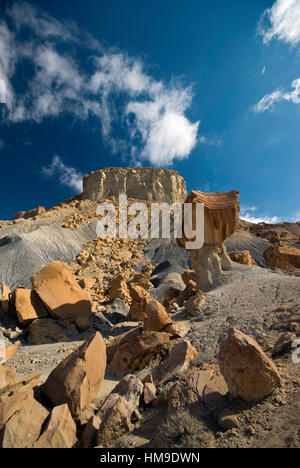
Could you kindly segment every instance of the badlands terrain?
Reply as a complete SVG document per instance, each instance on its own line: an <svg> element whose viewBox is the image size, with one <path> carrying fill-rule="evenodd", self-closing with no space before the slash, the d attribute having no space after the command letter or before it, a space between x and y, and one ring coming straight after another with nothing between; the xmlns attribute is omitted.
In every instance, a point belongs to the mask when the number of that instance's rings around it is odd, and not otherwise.
<svg viewBox="0 0 300 468"><path fill-rule="evenodd" d="M185 249L185 239L101 239L96 236L97 208L99 201L113 202L118 212L118 194L127 193L130 204L136 201L184 202L187 196L184 180L174 171L149 168L112 168L95 172L84 179L84 193L51 208L42 207L16 214L13 220L0 222L0 282L2 293L0 313L0 324L6 348L6 362L0 368L0 446L5 447L58 447L71 448L114 447L213 448L300 447L300 365L295 360L297 339L300 335L300 222L274 225L248 223L239 219L238 192L231 192L222 198L191 192L190 202L204 202L207 238L201 252L190 252Z"/></svg>

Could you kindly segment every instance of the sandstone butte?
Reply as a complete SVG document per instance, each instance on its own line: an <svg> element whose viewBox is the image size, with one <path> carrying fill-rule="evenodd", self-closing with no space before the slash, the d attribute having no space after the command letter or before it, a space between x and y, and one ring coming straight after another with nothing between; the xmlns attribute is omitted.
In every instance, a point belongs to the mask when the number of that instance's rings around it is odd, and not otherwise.
<svg viewBox="0 0 300 468"><path fill-rule="evenodd" d="M59 261L54 261L32 276L31 281L34 290L46 307L52 317L56 319L67 319L74 320L78 317L83 315L87 316L91 314L91 304L88 295L79 285L65 264Z"/></svg>
<svg viewBox="0 0 300 468"><path fill-rule="evenodd" d="M106 348L101 334L97 332L96 334L78 348L57 366L50 374L43 387L42 391L53 404L55 406L61 405L67 403L73 417L77 418L80 414L97 395L101 387L104 377L106 366Z"/></svg>
<svg viewBox="0 0 300 468"><path fill-rule="evenodd" d="M260 401L270 395L281 382L280 376L276 366L264 353L262 349L254 339L233 328L230 328L227 339L221 344L218 356L221 371L227 383L231 397L239 397L244 400L250 402Z"/></svg>

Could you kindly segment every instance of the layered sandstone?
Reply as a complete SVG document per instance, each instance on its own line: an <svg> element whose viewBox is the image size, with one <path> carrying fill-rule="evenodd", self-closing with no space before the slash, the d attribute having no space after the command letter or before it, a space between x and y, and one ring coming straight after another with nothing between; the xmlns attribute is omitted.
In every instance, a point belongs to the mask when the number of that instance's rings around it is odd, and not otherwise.
<svg viewBox="0 0 300 468"><path fill-rule="evenodd" d="M238 223L240 206L239 203L239 191L232 191L224 193L205 193L193 190L184 203L192 203L192 219L193 229L196 229L196 222L203 222L197 218L197 205L200 204L204 205L204 244L202 248L195 248L189 250L193 266L198 287L203 291L207 291L217 284L224 270L231 269L231 262L224 244L224 240L235 232ZM186 239L183 228L183 237L177 241L182 247L186 247L188 241L193 241L193 239Z"/></svg>
<svg viewBox="0 0 300 468"><path fill-rule="evenodd" d="M99 201L113 196L117 197L121 194L126 194L128 198L133 198L141 200L146 200L171 203L176 202L183 203L187 196L185 180L174 170L169 170L149 167L145 168L128 168L112 167L92 172L83 178L83 198L95 201Z"/></svg>

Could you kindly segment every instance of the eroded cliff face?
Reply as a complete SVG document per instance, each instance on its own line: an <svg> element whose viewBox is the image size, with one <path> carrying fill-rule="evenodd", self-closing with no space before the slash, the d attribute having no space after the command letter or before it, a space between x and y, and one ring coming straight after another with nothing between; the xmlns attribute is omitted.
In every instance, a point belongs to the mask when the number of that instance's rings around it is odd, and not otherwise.
<svg viewBox="0 0 300 468"><path fill-rule="evenodd" d="M186 184L183 178L179 175L177 171L155 168L125 168L114 167L92 172L83 178L83 198L95 201L99 201L112 196L116 197L120 194L125 194L130 198L153 201L170 203L177 202L183 203L187 197Z"/></svg>

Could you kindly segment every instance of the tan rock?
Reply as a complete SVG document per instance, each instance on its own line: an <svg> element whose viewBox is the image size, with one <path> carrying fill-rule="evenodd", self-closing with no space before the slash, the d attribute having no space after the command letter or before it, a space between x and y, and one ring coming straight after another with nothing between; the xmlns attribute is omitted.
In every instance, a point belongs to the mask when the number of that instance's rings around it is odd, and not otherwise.
<svg viewBox="0 0 300 468"><path fill-rule="evenodd" d="M3 310L6 314L9 310L10 304L10 296L11 292L8 286L4 283L2 283L2 288L1 305Z"/></svg>
<svg viewBox="0 0 300 468"><path fill-rule="evenodd" d="M238 417L236 415L232 414L227 414L229 415L221 415L219 418L219 424L223 429L228 430L235 428L237 428L239 425Z"/></svg>
<svg viewBox="0 0 300 468"><path fill-rule="evenodd" d="M28 329L31 342L37 345L41 344L45 344L55 342L65 342L70 340L68 335L67 328L61 324L61 323L50 318L45 318L43 319L38 319L31 323Z"/></svg>
<svg viewBox="0 0 300 468"><path fill-rule="evenodd" d="M27 289L17 288L14 293L15 301L15 306L19 322L21 325L25 326L29 324L35 320L39 318L44 318L48 316L47 310L46 309L35 292L35 291Z"/></svg>
<svg viewBox="0 0 300 468"><path fill-rule="evenodd" d="M170 203L177 202L183 203L186 197L186 185L184 179L179 175L177 171L150 167L151 168L126 168L114 167L92 172L83 179L83 198L91 200L100 201L106 198L113 196L117 197L121 194L127 194L128 198L164 202Z"/></svg>
<svg viewBox="0 0 300 468"><path fill-rule="evenodd" d="M198 353L194 347L187 341L183 340L173 346L168 357L160 364L154 368L150 371L151 381L156 385L161 384L168 380L174 372L179 372L184 371L188 369L192 360L198 356ZM144 381L148 381L147 377Z"/></svg>
<svg viewBox="0 0 300 468"><path fill-rule="evenodd" d="M185 308L186 312L193 316L197 316L201 315L202 309L205 304L205 300L206 296L201 292L198 292L197 294L190 297L185 304Z"/></svg>
<svg viewBox="0 0 300 468"><path fill-rule="evenodd" d="M153 285L149 279L145 274L141 273L136 273L133 278L132 282L137 285L138 285L147 290L148 289L153 288Z"/></svg>
<svg viewBox="0 0 300 468"><path fill-rule="evenodd" d="M187 371L171 388L168 394L168 412L175 412L179 410L188 408L192 412L194 407L198 407L203 397L203 393L205 386L209 384L214 373L214 369L212 366L204 365L203 369L193 368Z"/></svg>
<svg viewBox="0 0 300 468"><path fill-rule="evenodd" d="M261 400L270 395L273 391L281 382L280 376L275 365L264 353L256 341L236 329L231 328L227 338L221 346L218 356L221 371L228 385L230 393L232 397L239 397L246 401L256 401Z"/></svg>
<svg viewBox="0 0 300 468"><path fill-rule="evenodd" d="M103 447L111 447L113 442L118 438L128 432L132 429L132 425L130 422L128 414L124 401L124 399L120 396L115 403L106 413L104 418L101 423L99 431L97 435L97 445Z"/></svg>
<svg viewBox="0 0 300 468"><path fill-rule="evenodd" d="M157 390L154 384L150 382L146 382L144 386L143 399L145 404L147 405L151 403L156 397Z"/></svg>
<svg viewBox="0 0 300 468"><path fill-rule="evenodd" d="M112 280L110 284L109 295L109 299L112 301L117 298L121 299L130 304L131 300L131 298L125 279L122 274L119 274Z"/></svg>
<svg viewBox="0 0 300 468"><path fill-rule="evenodd" d="M196 212L196 208L198 204L204 205L204 244L202 248L192 248L189 250L198 287L203 291L208 291L219 282L222 275L222 266L228 269L230 266L230 260L225 251L222 247L220 257L220 250L226 238L233 234L237 228L239 212L239 191L234 191L223 193L205 193L193 190L184 203L192 203L192 210L193 226L196 226ZM184 234L182 238L177 240L182 247L186 247L186 242L190 242L194 239L187 239Z"/></svg>
<svg viewBox="0 0 300 468"><path fill-rule="evenodd" d="M292 348L293 343L296 338L296 334L290 333L284 333L284 334L280 336L280 337L274 345L272 352L272 357L280 356L281 355L285 353L288 353Z"/></svg>
<svg viewBox="0 0 300 468"><path fill-rule="evenodd" d="M196 278L194 270L185 270L182 275L182 279L186 287L188 287L190 283L190 281L193 281L195 283Z"/></svg>
<svg viewBox="0 0 300 468"><path fill-rule="evenodd" d="M91 289L92 287L96 282L96 278L85 278L81 280L82 286L85 289Z"/></svg>
<svg viewBox="0 0 300 468"><path fill-rule="evenodd" d="M134 371L143 369L148 362L152 359L153 355L162 351L169 342L171 335L167 333L144 330L139 327L118 337L107 345L107 353L110 371L118 375L123 375Z"/></svg>
<svg viewBox="0 0 300 468"><path fill-rule="evenodd" d="M157 301L152 300L152 301L146 304L145 311L146 317L144 321L143 328L146 330L161 331L167 326L173 323L167 312L165 308L162 304Z"/></svg>
<svg viewBox="0 0 300 468"><path fill-rule="evenodd" d="M9 396L16 395L19 393L23 392L26 386L26 390L28 390L41 385L40 374L38 373L32 374L28 376L21 379L16 379L16 373L14 368L6 367L6 386L0 389L0 401L4 400Z"/></svg>
<svg viewBox="0 0 300 468"><path fill-rule="evenodd" d="M40 434L42 427L48 415L48 411L39 403L34 398L33 388L29 388L29 389L8 397L0 403L0 446L3 448L24 448L29 447L36 442Z"/></svg>
<svg viewBox="0 0 300 468"><path fill-rule="evenodd" d="M255 266L256 264L255 260L252 257L249 251L248 250L245 250L241 251L237 251L229 252L229 257L230 255L231 260L237 263L248 266Z"/></svg>
<svg viewBox="0 0 300 468"><path fill-rule="evenodd" d="M74 447L77 441L76 432L76 425L72 418L70 411L67 404L63 404L54 408L51 412L49 417L44 431L38 440L33 446L33 448L70 448Z"/></svg>
<svg viewBox="0 0 300 468"><path fill-rule="evenodd" d="M152 299L149 293L145 289L140 286L134 285L130 285L129 290L131 298L131 302L130 309L128 316L128 320L142 321L146 318L146 314L145 310L146 306Z"/></svg>
<svg viewBox="0 0 300 468"><path fill-rule="evenodd" d="M103 420L108 411L114 406L119 397L123 397L123 402L126 409L128 418L130 419L134 411L138 408L142 393L144 387L141 381L135 376L131 374L128 374L121 380L104 401L98 410L97 415Z"/></svg>
<svg viewBox="0 0 300 468"><path fill-rule="evenodd" d="M296 268L300 268L300 249L294 248L287 246L271 246L265 253L265 259L267 264L270 268L277 269L287 270Z"/></svg>
<svg viewBox="0 0 300 468"><path fill-rule="evenodd" d="M75 319L79 316L89 316L91 313L91 304L87 294L78 284L73 276L64 263L55 261L45 267L31 278L33 288L44 304L53 318L58 319Z"/></svg>
<svg viewBox="0 0 300 468"><path fill-rule="evenodd" d="M165 332L170 333L170 334L176 336L174 337L179 337L183 338L186 336L190 329L190 322L188 321L182 321L178 322L173 322L173 323L166 326L164 330Z"/></svg>
<svg viewBox="0 0 300 468"><path fill-rule="evenodd" d="M9 345L6 346L6 362L16 353L19 347L20 343L20 341L18 341L13 344Z"/></svg>
<svg viewBox="0 0 300 468"><path fill-rule="evenodd" d="M43 391L50 400L55 406L67 403L73 417L77 417L90 402L97 396L102 384L106 367L106 351L104 342L101 335L97 332L94 336L84 343L56 367L50 374L43 387Z"/></svg>

